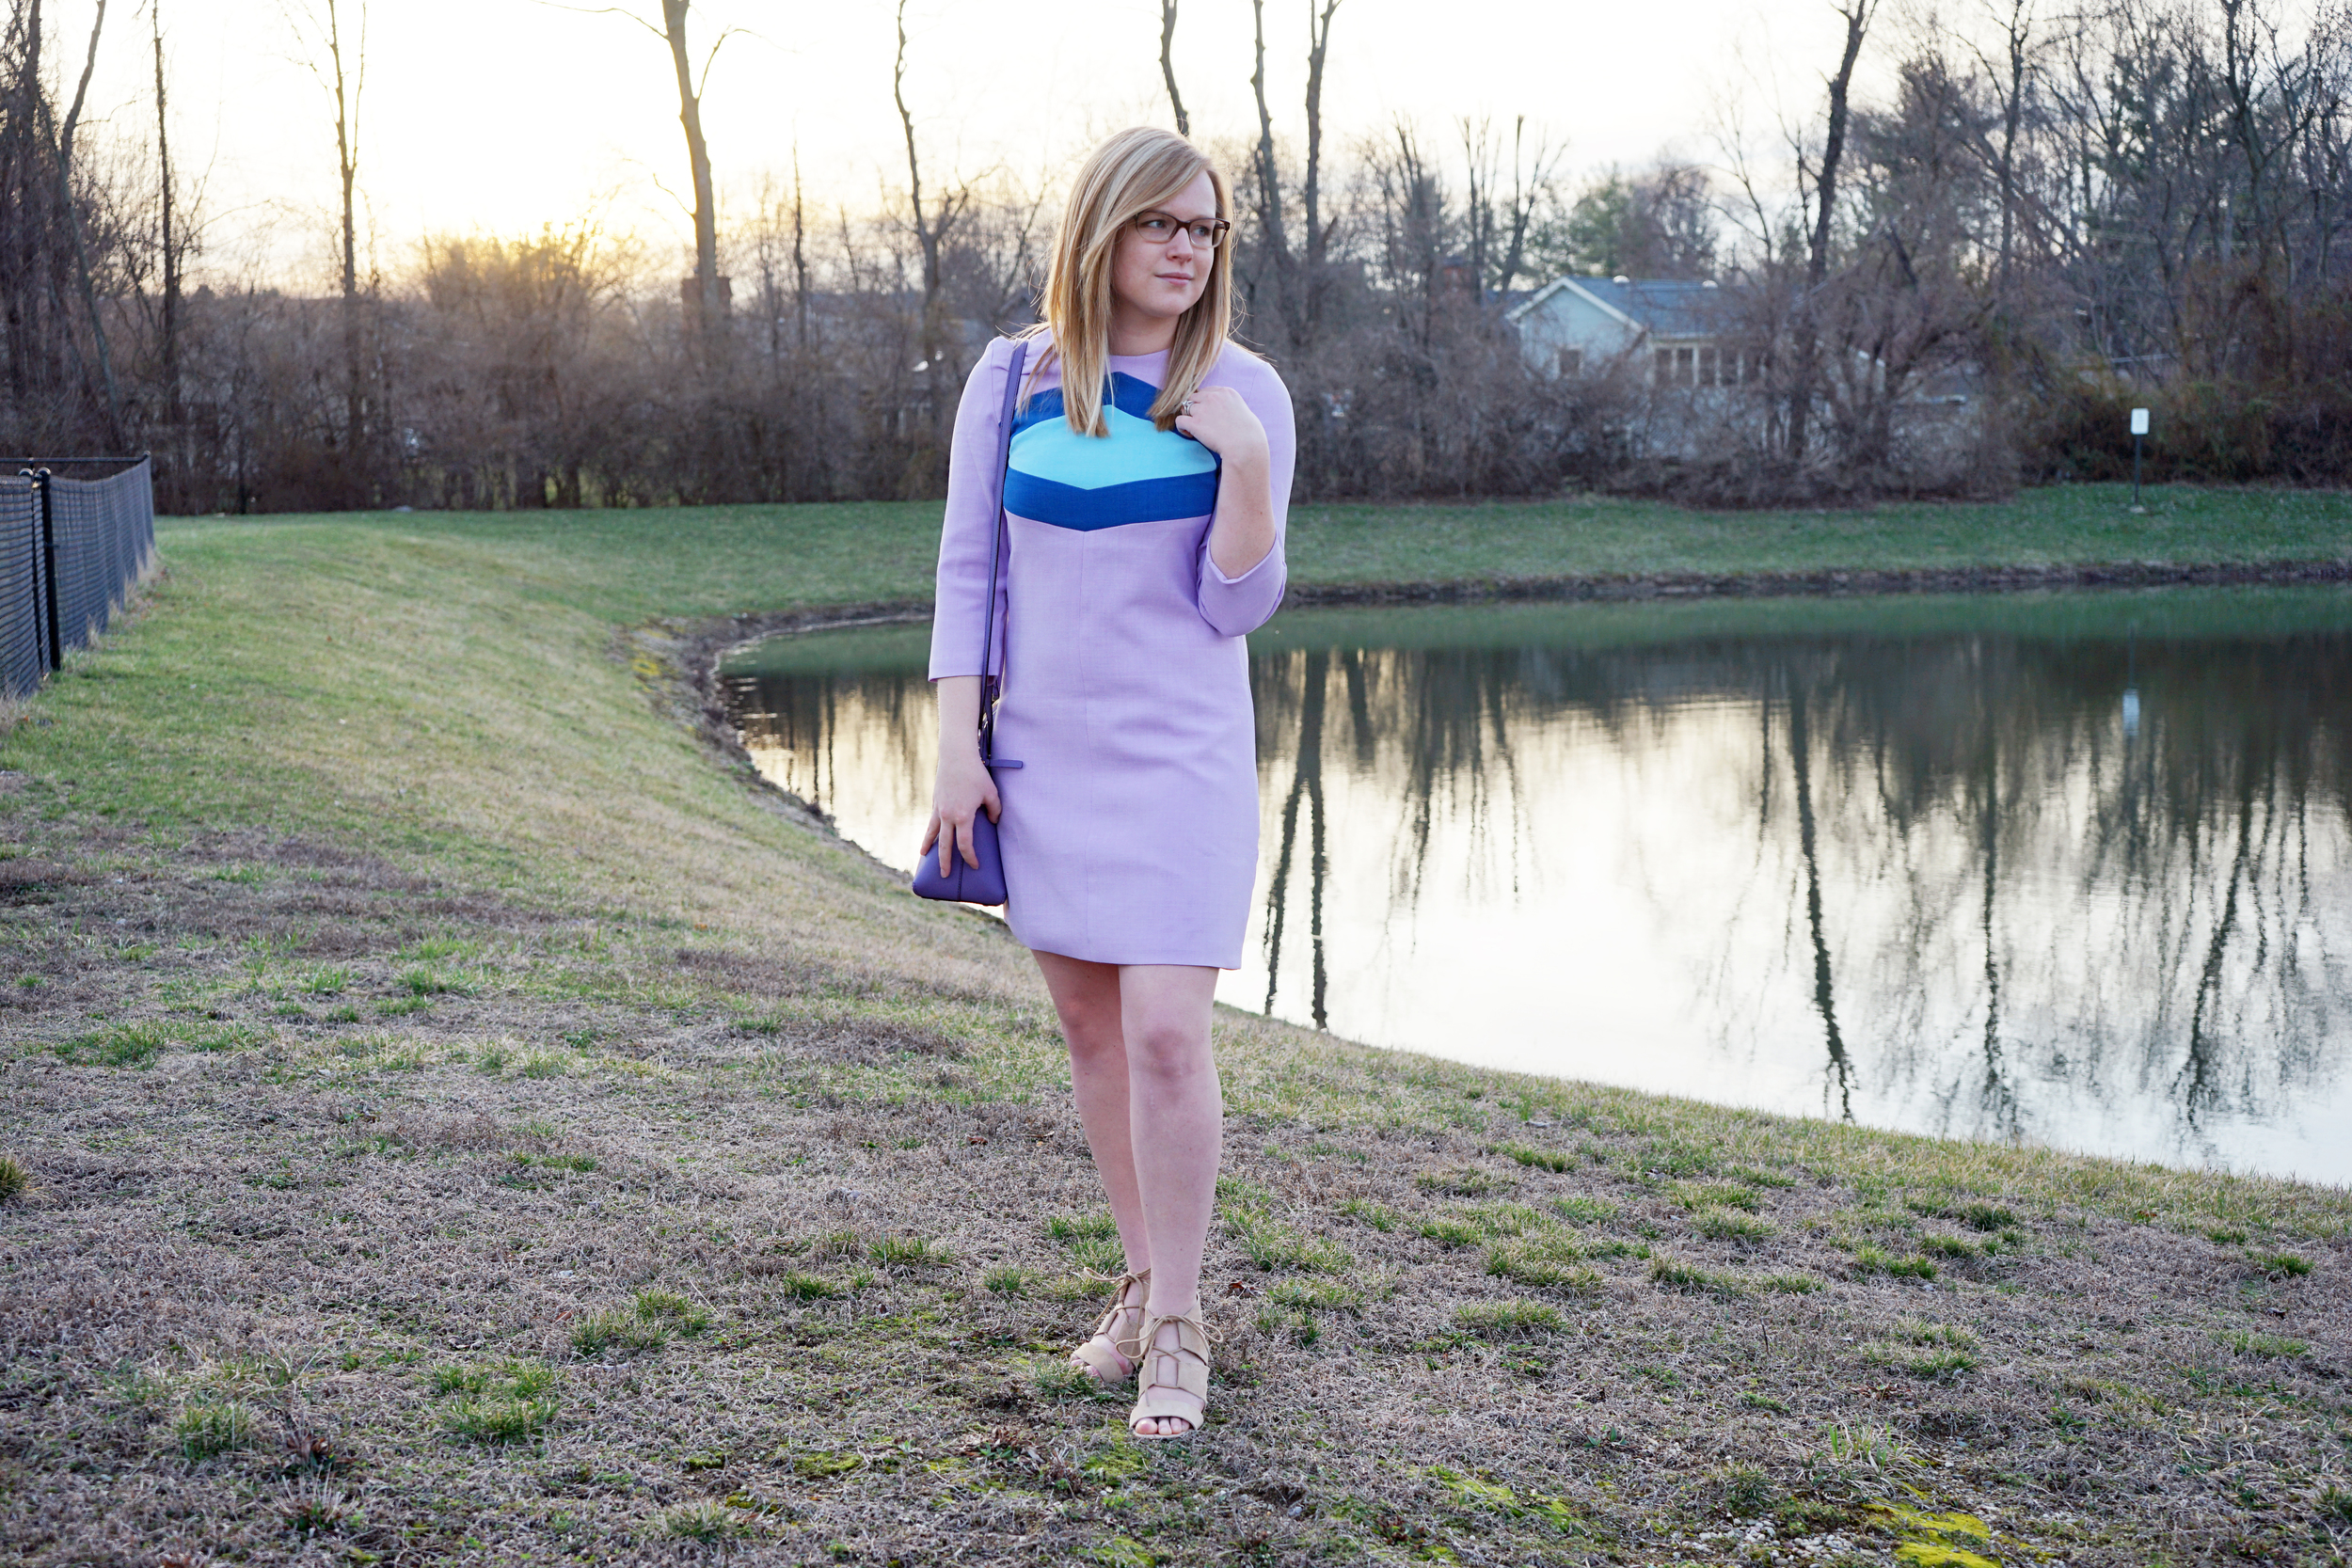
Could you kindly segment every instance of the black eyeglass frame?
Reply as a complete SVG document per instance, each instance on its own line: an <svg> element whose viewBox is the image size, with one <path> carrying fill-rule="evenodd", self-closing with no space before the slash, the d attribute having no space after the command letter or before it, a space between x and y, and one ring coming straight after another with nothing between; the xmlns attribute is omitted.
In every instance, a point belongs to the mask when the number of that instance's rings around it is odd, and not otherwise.
<svg viewBox="0 0 2352 1568"><path fill-rule="evenodd" d="M1196 248L1213 251L1220 247L1232 227L1230 221L1221 218L1186 223L1175 218L1173 214L1158 210L1150 210L1134 216L1129 225L1148 239L1152 238L1142 227L1148 220L1155 218L1164 219L1174 227L1167 239L1173 239L1175 231L1184 231ZM1206 226L1211 231L1209 240L1204 242L1191 235L1190 230ZM1162 239L1154 243L1167 243Z"/></svg>

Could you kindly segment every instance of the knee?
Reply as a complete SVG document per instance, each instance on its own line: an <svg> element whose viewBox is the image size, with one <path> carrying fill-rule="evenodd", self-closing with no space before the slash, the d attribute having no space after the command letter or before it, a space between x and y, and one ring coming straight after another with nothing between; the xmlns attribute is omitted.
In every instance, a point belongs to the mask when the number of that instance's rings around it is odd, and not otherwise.
<svg viewBox="0 0 2352 1568"><path fill-rule="evenodd" d="M1081 1063L1095 1063L1118 1058L1122 1053L1123 1042L1120 1021L1115 1012L1105 1013L1065 1013L1060 1019L1061 1030L1073 1060Z"/></svg>
<svg viewBox="0 0 2352 1568"><path fill-rule="evenodd" d="M1205 1031L1184 1023L1151 1023L1128 1030L1126 1042L1131 1072L1168 1082L1198 1076L1211 1069L1211 1053Z"/></svg>

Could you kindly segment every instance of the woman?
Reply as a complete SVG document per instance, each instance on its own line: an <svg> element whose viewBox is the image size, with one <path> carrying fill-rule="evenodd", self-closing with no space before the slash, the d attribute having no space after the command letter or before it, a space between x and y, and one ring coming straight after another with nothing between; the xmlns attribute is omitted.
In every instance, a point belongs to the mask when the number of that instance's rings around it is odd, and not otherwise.
<svg viewBox="0 0 2352 1568"><path fill-rule="evenodd" d="M973 864L972 822L984 810L998 828L1012 932L1036 954L1069 1046L1076 1103L1124 1247L1128 1269L1073 1365L1104 1383L1140 1380L1131 1428L1141 1438L1183 1437L1203 1425L1210 1367L1198 1290L1219 1158L1222 1103L1208 1036L1216 970L1239 967L1255 866L1259 806L1245 636L1274 613L1286 583L1282 539L1295 446L1289 397L1270 366L1230 341L1232 253L1226 182L1197 148L1173 133L1140 128L1114 135L1087 160L1070 198L1051 261L1041 325L1033 329L1004 485L1009 539L994 778L978 755L979 661L996 517L990 501L1010 341L993 342L966 385L954 436L930 670L940 698L940 765L923 852Z"/></svg>

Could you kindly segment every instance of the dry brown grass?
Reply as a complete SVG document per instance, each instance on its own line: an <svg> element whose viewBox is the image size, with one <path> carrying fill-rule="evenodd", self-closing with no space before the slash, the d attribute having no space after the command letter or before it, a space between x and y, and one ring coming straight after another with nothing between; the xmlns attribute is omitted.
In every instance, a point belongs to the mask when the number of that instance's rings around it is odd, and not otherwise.
<svg viewBox="0 0 2352 1568"><path fill-rule="evenodd" d="M1120 1434L1122 1410L1057 1370L1101 1291L1099 1206L1040 988L997 927L907 899L869 863L696 752L691 692L660 648L563 621L588 668L561 698L453 689L499 720L471 733L432 708L431 792L470 836L436 838L389 798L374 827L326 816L386 774L383 748L329 723L314 754L276 717L319 832L256 825L257 807L206 806L211 824L152 832L104 790L105 709L68 690L44 771L0 777L0 1150L27 1179L0 1207L0 1559L24 1563L540 1560L1280 1562L1880 1561L2342 1561L2352 1532L2346 1375L2352 1373L2352 1200L2339 1191L1867 1132L1372 1053L1239 1015L1217 1024L1232 1114L1212 1261L1219 1377L1212 1426L1193 1444L1141 1449Z"/></svg>
<svg viewBox="0 0 2352 1568"><path fill-rule="evenodd" d="M2342 1538L2346 1298L2342 1202L2327 1194L1859 1133L1361 1053L1237 1017L1219 1026L1236 1108L1215 1259L1221 1378L1215 1426L1192 1448L1140 1451L1118 1436L1119 1402L1090 1397L1054 1370L1093 1291L1047 1219L1099 1208L1040 1006L773 959L639 919L582 919L467 896L297 843L145 848L18 816L9 836L55 875L11 889L24 974L7 1018L7 1148L31 1180L0 1217L9 1436L0 1470L0 1542L24 1561L293 1560L321 1542L347 1556L664 1559L721 1541L755 1559L959 1561L1095 1554L1100 1560L1736 1560L1755 1546L1877 1559L1911 1540L2001 1560L2189 1560L2233 1550L2325 1559ZM1934 1282L1860 1268L1867 1258L1934 1262ZM1714 1233L1726 1213L1768 1223L1767 1234Z"/></svg>

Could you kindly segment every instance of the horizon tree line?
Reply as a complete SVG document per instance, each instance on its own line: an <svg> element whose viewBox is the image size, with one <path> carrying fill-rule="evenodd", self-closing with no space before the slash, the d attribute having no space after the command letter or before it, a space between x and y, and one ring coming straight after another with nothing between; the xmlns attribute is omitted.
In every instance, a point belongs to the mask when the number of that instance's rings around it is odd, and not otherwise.
<svg viewBox="0 0 2352 1568"><path fill-rule="evenodd" d="M2351 0L2326 0L2294 27L2265 0L2109 0L2062 15L2043 0L2004 0L1988 37L1843 0L1820 103L1760 134L1725 103L1708 163L1675 157L1569 178L1564 149L1527 115L1328 134L1322 105L1343 0L1305 5L1303 136L1282 135L1268 90L1269 18L1252 0L1252 125L1198 133L1233 177L1244 337L1282 369L1300 412L1300 497L1538 495L1584 486L1731 504L1983 492L2055 479L2115 477L2129 463L2124 410L2155 408L2154 476L2328 484L2352 482ZM918 129L902 0L891 78L906 163L896 195L864 211L808 203L798 170L765 174L724 212L700 107L724 33L704 40L691 0L632 13L678 102L693 196L691 273L663 247L585 218L526 234L420 234L383 270L362 258L366 0L298 0L286 21L316 79L338 181L332 293L196 271L215 217L171 161L167 0L142 5L154 76L152 125L90 135L83 117L109 8L84 39L57 39L40 0L12 0L0 49L0 420L24 455L152 451L161 505L183 513L408 505L487 507L928 498L943 493L948 424L965 369L988 335L1030 321L1058 192L996 169L940 174ZM1534 288L1562 274L1707 281L1715 355L1671 378L1645 353L1568 376L1528 359L1507 317ZM1171 123L1191 132L1171 55L1180 0L1162 0L1157 66ZM1881 102L1857 96L1863 65L1877 62L1895 85Z"/></svg>

